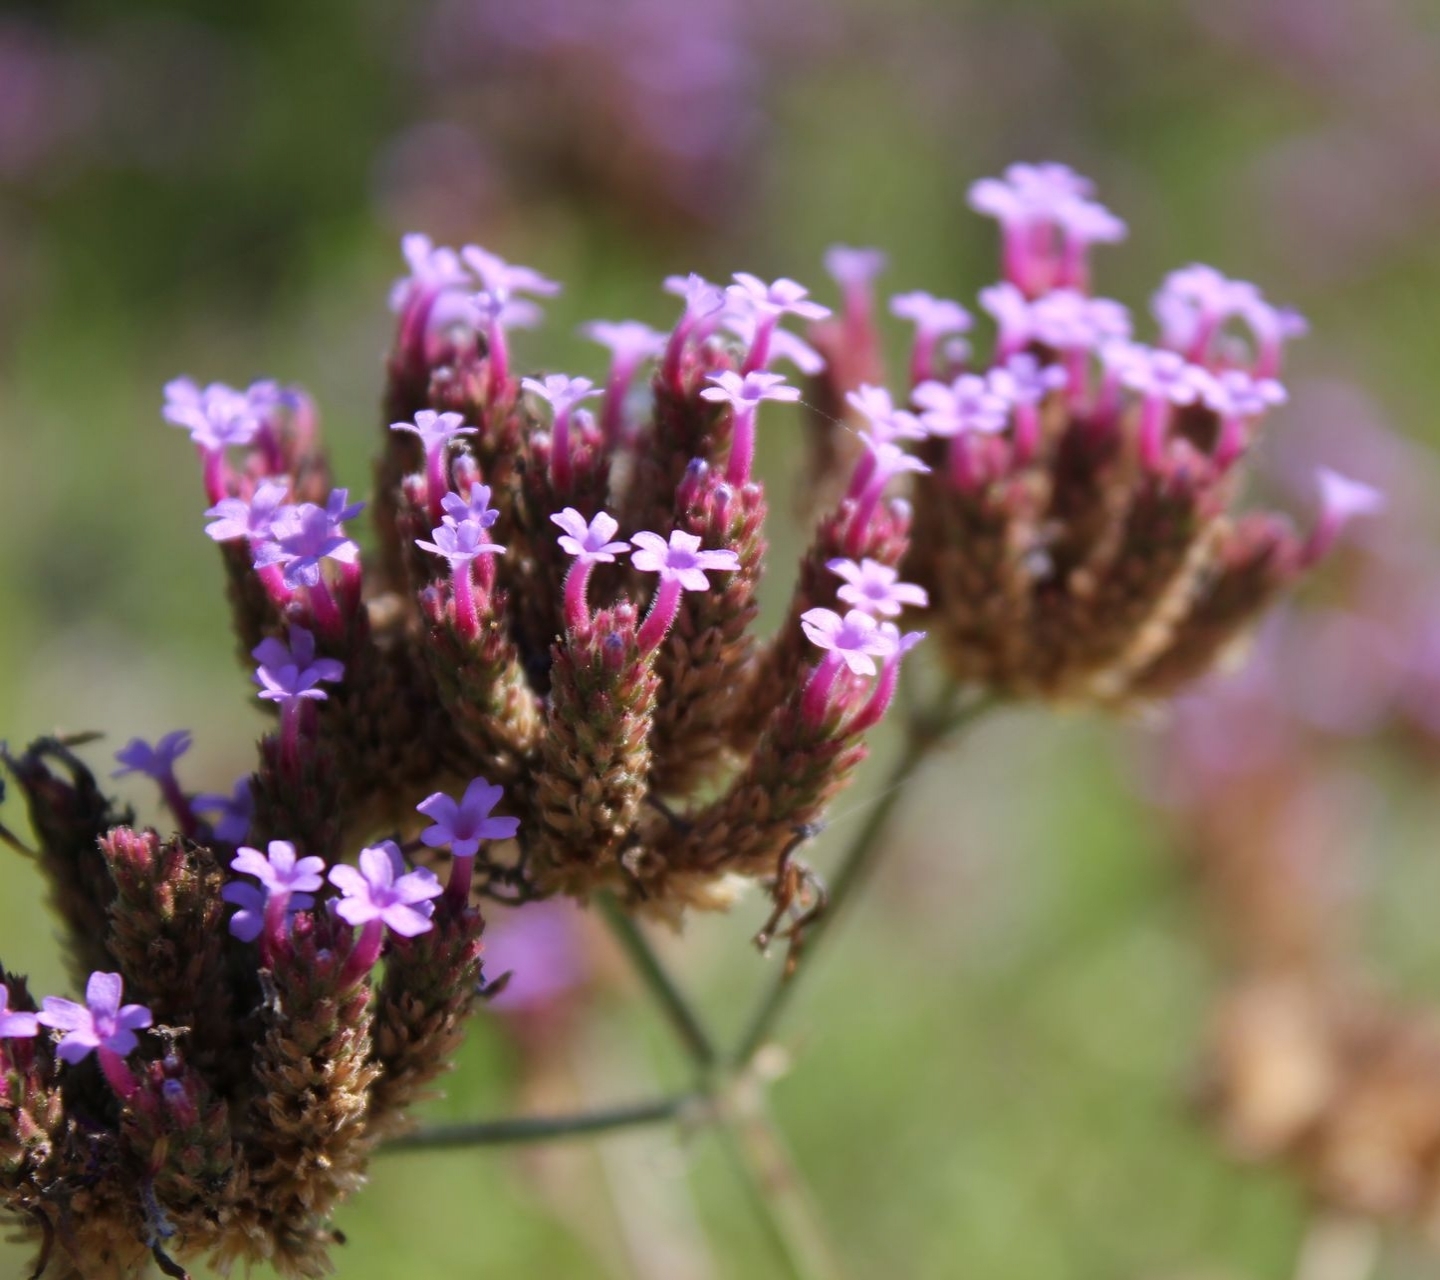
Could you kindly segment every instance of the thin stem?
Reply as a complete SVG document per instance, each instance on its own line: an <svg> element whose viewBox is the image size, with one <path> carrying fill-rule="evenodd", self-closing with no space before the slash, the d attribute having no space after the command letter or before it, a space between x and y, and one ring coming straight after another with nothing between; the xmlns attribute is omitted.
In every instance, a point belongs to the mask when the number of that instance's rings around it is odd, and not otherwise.
<svg viewBox="0 0 1440 1280"><path fill-rule="evenodd" d="M959 703L959 689L948 685L935 712L911 720L904 749L828 884L828 903L823 913L806 927L805 953L808 957L836 918L857 885L864 879L880 852L880 836L907 783L935 749L961 727L995 706L998 699L983 696L963 705ZM768 1040L796 985L799 968L787 973L784 969L759 1003L731 1061L740 1066L749 1063Z"/></svg>
<svg viewBox="0 0 1440 1280"><path fill-rule="evenodd" d="M727 1114L727 1123L720 1125L721 1137L735 1167L745 1183L757 1212L775 1249L795 1280L841 1280L843 1273L829 1245L809 1191L770 1116L763 1110L763 1102L758 1096Z"/></svg>
<svg viewBox="0 0 1440 1280"><path fill-rule="evenodd" d="M672 978L638 925L611 893L603 892L598 895L598 904L607 924L655 999L694 1063L703 1072L714 1066L719 1058L713 1040L687 998Z"/></svg>
<svg viewBox="0 0 1440 1280"><path fill-rule="evenodd" d="M682 1094L641 1103L567 1115L516 1117L487 1121L435 1126L390 1140L378 1148L383 1154L483 1146L516 1145L578 1137L615 1130L674 1121L693 1108L701 1115L707 1102L700 1094Z"/></svg>

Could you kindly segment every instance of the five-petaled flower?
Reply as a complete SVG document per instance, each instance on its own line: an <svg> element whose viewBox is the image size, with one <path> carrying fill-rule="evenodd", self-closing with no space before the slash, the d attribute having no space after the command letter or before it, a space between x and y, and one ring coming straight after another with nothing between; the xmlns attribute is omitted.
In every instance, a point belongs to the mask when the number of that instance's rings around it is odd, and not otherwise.
<svg viewBox="0 0 1440 1280"><path fill-rule="evenodd" d="M254 941L264 930L268 947L278 939L289 916L299 911L314 908L313 894L323 886L324 859L316 856L298 857L293 843L280 840L269 841L265 855L253 847L240 847L229 865L237 873L255 877L259 885L243 881L230 881L222 889L222 898L239 908L230 921L230 933L242 941Z"/></svg>
<svg viewBox="0 0 1440 1280"><path fill-rule="evenodd" d="M401 937L415 937L431 929L435 899L444 891L434 873L423 867L407 872L401 851L394 842L388 840L361 850L357 867L342 863L329 869L328 878L343 894L334 909L340 918L363 929L345 969L344 980L357 981L372 968L378 958L386 927Z"/></svg>
<svg viewBox="0 0 1440 1280"><path fill-rule="evenodd" d="M285 477L265 477L259 481L249 499L234 497L224 499L204 512L212 521L205 529L206 534L218 542L247 538L253 541L262 541L269 537L276 517L282 508L289 491L289 480Z"/></svg>
<svg viewBox="0 0 1440 1280"><path fill-rule="evenodd" d="M923 609L928 603L928 595L924 588L918 585L899 581L898 569L869 558L859 561L838 558L827 561L827 568L845 581L837 591L837 598L857 609L878 617L895 618L907 605Z"/></svg>
<svg viewBox="0 0 1440 1280"><path fill-rule="evenodd" d="M709 380L715 385L704 388L699 394L706 400L730 404L733 411L732 442L726 477L731 484L740 485L748 482L754 455L756 418L759 405L765 401L792 402L800 398L800 389L786 385L783 375L759 371L748 372L742 375L731 370L709 375Z"/></svg>
<svg viewBox="0 0 1440 1280"><path fill-rule="evenodd" d="M302 503L283 508L273 522L269 538L255 548L254 565L258 569L274 564L282 565L286 585L314 590L322 586L321 562L329 558L346 567L358 564L360 547L343 532L342 522L357 515L364 503L347 504L347 490L341 489L333 492L324 507L311 503Z"/></svg>
<svg viewBox="0 0 1440 1280"><path fill-rule="evenodd" d="M712 571L738 571L742 565L736 552L726 549L701 550L699 536L673 529L667 541L655 532L643 531L631 536L634 549L630 563L641 572L659 574L660 586L637 636L639 647L645 653L657 648L673 623L682 591L707 591L710 585L705 573Z"/></svg>
<svg viewBox="0 0 1440 1280"><path fill-rule="evenodd" d="M123 767L111 773L113 778L120 778L133 773L140 773L163 785L174 776L174 765L191 747L193 738L189 730L175 730L165 735L152 745L137 737L115 754L115 759Z"/></svg>
<svg viewBox="0 0 1440 1280"><path fill-rule="evenodd" d="M105 1051L123 1058L139 1047L136 1031L152 1026L153 1017L149 1008L139 1004L121 1005L123 986L121 974L96 971L89 976L84 1005L58 997L46 996L37 1020L39 1024L65 1033L57 1048L57 1057L74 1066L96 1050Z"/></svg>
<svg viewBox="0 0 1440 1280"><path fill-rule="evenodd" d="M344 664L337 659L321 657L317 659L314 637L307 629L292 624L289 629L289 645L274 637L267 637L252 651L252 655L259 663L254 679L262 687L258 696L263 699L286 703L298 699L325 700L328 694L317 686L321 681L336 682L344 677Z"/></svg>
<svg viewBox="0 0 1440 1280"><path fill-rule="evenodd" d="M429 847L449 847L454 858L465 859L476 857L481 841L510 839L515 835L519 826L518 817L492 816L492 811L503 796L503 786L488 783L482 776L470 781L459 803L446 793L436 792L418 804L417 810L433 820L433 825L421 832L420 839Z"/></svg>

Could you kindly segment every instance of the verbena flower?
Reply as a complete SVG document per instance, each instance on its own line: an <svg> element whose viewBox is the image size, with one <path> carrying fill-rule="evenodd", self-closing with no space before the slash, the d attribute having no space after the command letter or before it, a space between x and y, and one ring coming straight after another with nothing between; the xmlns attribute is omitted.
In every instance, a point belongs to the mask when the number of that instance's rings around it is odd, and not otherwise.
<svg viewBox="0 0 1440 1280"><path fill-rule="evenodd" d="M30 1038L38 1035L39 1025L36 1014L32 1012L10 1010L9 1005L9 988L0 983L0 1040Z"/></svg>
<svg viewBox="0 0 1440 1280"><path fill-rule="evenodd" d="M324 859L315 856L299 857L293 844L286 841L269 841L266 854L249 847L240 847L229 865L237 873L254 877L259 884L237 881L228 882L221 894L224 900L240 908L230 919L229 930L238 939L248 942L256 940L265 929L274 937L278 937L288 915L315 907L314 895L323 885Z"/></svg>
<svg viewBox="0 0 1440 1280"><path fill-rule="evenodd" d="M64 1033L56 1051L59 1058L68 1064L76 1065L98 1049L123 1057L135 1051L139 1042L135 1033L152 1025L153 1018L149 1008L139 1004L122 1005L123 981L120 974L96 971L89 976L84 1005L58 997L45 997L36 1021L41 1025Z"/></svg>

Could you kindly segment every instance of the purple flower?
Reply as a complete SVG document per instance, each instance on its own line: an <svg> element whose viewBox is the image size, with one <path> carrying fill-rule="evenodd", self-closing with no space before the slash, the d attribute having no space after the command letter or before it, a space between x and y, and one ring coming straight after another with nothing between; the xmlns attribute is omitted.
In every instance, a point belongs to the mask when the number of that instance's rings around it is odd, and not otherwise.
<svg viewBox="0 0 1440 1280"><path fill-rule="evenodd" d="M553 296L559 293L562 287L558 282L548 279L532 268L508 263L502 258L475 245L467 245L461 249L460 256L488 292L509 294L526 293L538 296Z"/></svg>
<svg viewBox="0 0 1440 1280"><path fill-rule="evenodd" d="M1032 340L1033 330L1030 304L1019 288L1008 280L982 289L978 295L981 307L995 319L998 331L996 362L1004 361L1010 355L1024 348Z"/></svg>
<svg viewBox="0 0 1440 1280"><path fill-rule="evenodd" d="M613 563L617 554L623 554L631 549L629 541L611 541L618 528L618 521L602 510L587 524L582 514L574 508L568 507L561 512L550 516L550 520L565 532L557 539L561 549L581 563Z"/></svg>
<svg viewBox="0 0 1440 1280"><path fill-rule="evenodd" d="M343 899L336 907L337 914L350 925L366 925L377 921L403 937L414 937L432 928L429 918L434 909L431 900L442 893L442 886L433 873L423 867L407 873L401 852L392 840L360 851L358 868L344 864L331 867L328 880L341 891Z"/></svg>
<svg viewBox="0 0 1440 1280"><path fill-rule="evenodd" d="M153 746L139 738L134 738L116 754L114 759L124 767L113 772L111 778L119 778L134 773L143 774L164 785L173 780L175 762L189 750L192 744L192 734L185 730L176 730L164 736Z"/></svg>
<svg viewBox="0 0 1440 1280"><path fill-rule="evenodd" d="M1094 298L1072 289L1057 289L1036 299L1030 306L1030 324L1033 337L1040 342L1061 351L1097 349L1105 340L1130 337L1131 327L1128 311L1122 304L1111 299Z"/></svg>
<svg viewBox="0 0 1440 1280"><path fill-rule="evenodd" d="M1012 405L1031 405L1039 403L1052 391L1063 389L1068 383L1068 372L1059 364L1042 364L1036 356L1027 352L1018 352L1010 357L1004 364L992 369L988 376L990 391Z"/></svg>
<svg viewBox="0 0 1440 1280"><path fill-rule="evenodd" d="M552 406L557 416L568 412L575 406L600 394L589 379L582 377L572 378L562 374L547 375L543 381L531 378L522 379L522 387L543 399Z"/></svg>
<svg viewBox="0 0 1440 1280"><path fill-rule="evenodd" d="M250 445L261 425L246 394L223 384L213 383L201 389L189 378L178 378L166 384L163 416L170 422L187 430L193 442L209 453L217 453L227 447Z"/></svg>
<svg viewBox="0 0 1440 1280"><path fill-rule="evenodd" d="M728 402L737 413L752 412L764 401L794 402L800 398L800 390L785 384L783 375L765 372L753 372L743 376L730 370L707 376L714 385L700 391L701 398L715 402Z"/></svg>
<svg viewBox="0 0 1440 1280"><path fill-rule="evenodd" d="M857 609L850 610L842 617L830 609L812 608L801 616L801 625L806 635L814 644L839 658L854 674L873 675L878 670L873 658L889 656L895 651L897 641L883 630L875 618Z"/></svg>
<svg viewBox="0 0 1440 1280"><path fill-rule="evenodd" d="M123 1058L139 1047L135 1031L152 1026L153 1018L149 1009L139 1004L120 1006L123 989L121 974L95 971L88 980L85 1005L55 997L46 997L36 1021L41 1025L66 1032L58 1047L57 1054L66 1063L76 1065L96 1049L108 1051Z"/></svg>
<svg viewBox="0 0 1440 1280"><path fill-rule="evenodd" d="M735 283L726 289L726 298L737 308L751 311L760 316L777 317L786 314L793 314L805 319L820 320L830 316L829 309L808 299L808 290L796 281L782 277L769 284L749 273L737 272L732 277Z"/></svg>
<svg viewBox="0 0 1440 1280"><path fill-rule="evenodd" d="M196 811L217 814L219 819L211 822L214 837L225 844L238 845L248 835L253 815L254 800L251 785L251 775L247 774L238 779L231 794L204 793L196 796L191 804Z"/></svg>
<svg viewBox="0 0 1440 1280"><path fill-rule="evenodd" d="M470 487L467 499L454 492L448 492L443 495L441 505L444 512L458 523L471 522L479 524L482 529L490 529L498 519L500 514L498 510L490 506L491 490L489 486L475 484Z"/></svg>
<svg viewBox="0 0 1440 1280"><path fill-rule="evenodd" d="M251 653L260 664L254 676L255 682L262 686L258 697L279 702L286 702L297 699L325 700L328 694L316 686L322 681L335 682L344 678L344 664L335 658L315 658L316 647L312 632L293 624L289 627L289 647L275 637L267 637Z"/></svg>
<svg viewBox="0 0 1440 1280"><path fill-rule="evenodd" d="M836 244L826 249L823 258L824 268L847 296L854 290L866 290L885 269L887 264L887 255L881 250L869 247L859 248Z"/></svg>
<svg viewBox="0 0 1440 1280"><path fill-rule="evenodd" d="M663 285L666 292L681 297L686 305L682 324L688 322L692 324L721 310L725 302L725 291L695 273L685 276L673 275L666 278Z"/></svg>
<svg viewBox="0 0 1440 1280"><path fill-rule="evenodd" d="M675 529L670 535L668 543L656 533L644 531L634 534L631 540L635 550L631 558L632 565L642 572L659 574L662 583L677 583L682 590L701 591L709 589L706 571L738 571L741 567L738 555L732 550L701 550L699 536Z"/></svg>
<svg viewBox="0 0 1440 1280"><path fill-rule="evenodd" d="M14 1039L35 1037L38 1033L38 1020L34 1013L28 1012L10 1011L8 1004L9 993L6 985L0 985L0 1039Z"/></svg>
<svg viewBox="0 0 1440 1280"><path fill-rule="evenodd" d="M399 422L391 424L391 430L414 433L421 438L427 457L443 449L451 440L463 435L474 434L478 428L465 426L463 415L455 412L437 413L431 410L422 409L416 412L414 423Z"/></svg>
<svg viewBox="0 0 1440 1280"><path fill-rule="evenodd" d="M396 280L392 288L389 301L392 311L402 311L418 289L438 291L449 287L469 284L469 278L454 249L435 245L430 237L422 233L408 233L401 238L401 250L411 273Z"/></svg>
<svg viewBox="0 0 1440 1280"><path fill-rule="evenodd" d="M1093 191L1093 183L1065 165L1057 163L1030 164L1016 162L1007 168L1002 178L984 178L972 183L969 193L969 204L975 211L1002 221L1043 219L1052 221L1068 202L1088 197Z"/></svg>
<svg viewBox="0 0 1440 1280"><path fill-rule="evenodd" d="M492 808L503 798L503 787L490 784L482 777L477 777L469 783L460 803L441 791L433 794L416 806L418 811L432 819L435 824L420 833L421 842L431 847L450 846L454 858L473 858L483 840L511 839L519 828L519 818L491 815Z"/></svg>
<svg viewBox="0 0 1440 1280"><path fill-rule="evenodd" d="M928 433L915 414L896 408L887 389L868 384L863 384L855 390L846 394L846 402L870 423L869 437L878 443L890 442L901 439L920 440L927 438Z"/></svg>
<svg viewBox="0 0 1440 1280"><path fill-rule="evenodd" d="M927 607L928 595L922 586L900 582L897 569L866 557L858 563L852 560L838 558L827 561L827 568L846 581L836 594L840 600L873 616L896 618L906 606Z"/></svg>
<svg viewBox="0 0 1440 1280"><path fill-rule="evenodd" d="M256 877L259 886L237 880L227 883L222 890L222 899L239 907L229 923L230 933L241 941L253 942L265 928L267 914L277 917L273 922L278 928L289 915L313 908L315 900L313 894L323 886L324 859L314 856L298 858L293 843L274 839L268 843L266 855L251 847L240 847L229 865L236 873Z"/></svg>
<svg viewBox="0 0 1440 1280"><path fill-rule="evenodd" d="M918 333L933 339L949 334L968 332L974 322L968 310L956 301L938 298L925 291L912 291L893 296L890 301L890 313L898 318L907 320L915 324Z"/></svg>
<svg viewBox="0 0 1440 1280"><path fill-rule="evenodd" d="M963 374L948 385L937 382L925 382L915 389L913 399L923 409L918 419L931 435L942 438L954 437L972 433L993 434L1003 430L1006 425L1009 407L1004 399L993 391L985 378L976 374Z"/></svg>
<svg viewBox="0 0 1440 1280"><path fill-rule="evenodd" d="M1148 349L1138 346L1133 348L1120 373L1122 384L1148 398L1157 398L1181 406L1193 404L1202 397L1213 380L1209 372L1199 365L1192 364L1177 352L1161 349Z"/></svg>
<svg viewBox="0 0 1440 1280"><path fill-rule="evenodd" d="M632 320L613 322L596 320L581 325L581 334L610 349L615 365L631 368L647 359L658 356L663 351L668 335L641 322Z"/></svg>
<svg viewBox="0 0 1440 1280"><path fill-rule="evenodd" d="M441 526L432 529L433 542L416 539L416 544L422 548L447 559L453 568L470 563L482 555L504 553L505 547L489 542L485 526L478 521L469 518L458 521L450 516L445 516Z"/></svg>
<svg viewBox="0 0 1440 1280"><path fill-rule="evenodd" d="M1281 383L1273 379L1255 377L1241 369L1227 369L1211 378L1203 386L1202 397L1207 407L1224 417L1254 418L1263 414L1273 407L1284 404L1289 396Z"/></svg>
<svg viewBox="0 0 1440 1280"><path fill-rule="evenodd" d="M246 538L261 542L270 536L273 524L289 492L289 481L287 477L267 477L259 481L250 499L227 498L208 509L204 514L212 519L212 523L206 526L205 532L217 542Z"/></svg>
<svg viewBox="0 0 1440 1280"><path fill-rule="evenodd" d="M499 329L534 328L542 321L544 312L537 304L525 298L517 297L507 290L497 289L471 295L464 305L463 313L468 323L492 328L498 325Z"/></svg>
<svg viewBox="0 0 1440 1280"><path fill-rule="evenodd" d="M308 502L283 508L274 519L269 538L255 548L254 566L258 569L274 564L283 565L285 583L292 587L315 587L321 580L321 561L328 558L347 566L358 563L359 546L344 534L342 521L351 517L364 507L361 503L347 505L347 490L334 490L324 508Z"/></svg>
<svg viewBox="0 0 1440 1280"><path fill-rule="evenodd" d="M796 335L776 328L770 335L768 362L783 360L790 362L801 373L807 376L815 376L824 370L826 362L820 352ZM748 349L753 346L760 325L754 313L729 313L724 320L724 327L730 332Z"/></svg>

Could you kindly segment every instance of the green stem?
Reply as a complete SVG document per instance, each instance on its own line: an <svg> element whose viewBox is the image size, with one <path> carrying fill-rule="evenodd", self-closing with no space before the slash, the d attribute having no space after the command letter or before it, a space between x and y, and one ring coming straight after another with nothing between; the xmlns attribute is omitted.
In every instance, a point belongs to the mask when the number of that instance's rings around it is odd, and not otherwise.
<svg viewBox="0 0 1440 1280"><path fill-rule="evenodd" d="M525 1144L587 1135L677 1120L690 1110L703 1117L708 1101L699 1094L682 1094L648 1102L568 1115L517 1117L488 1121L435 1126L390 1140L378 1148L382 1154L450 1149L463 1147Z"/></svg>
<svg viewBox="0 0 1440 1280"><path fill-rule="evenodd" d="M903 750L828 884L828 902L823 913L806 927L804 956L809 957L856 888L863 881L880 853L880 837L908 782L933 752L961 727L996 706L999 699L983 696L961 705L958 688L951 683L941 695L939 706L931 713L911 718ZM768 1040L792 995L801 966L788 973L783 969L759 1003L731 1060L737 1068L747 1065Z"/></svg>
<svg viewBox="0 0 1440 1280"><path fill-rule="evenodd" d="M607 924L653 996L689 1055L702 1074L709 1071L720 1059L713 1040L687 998L674 981L637 923L611 893L602 891L596 898Z"/></svg>

